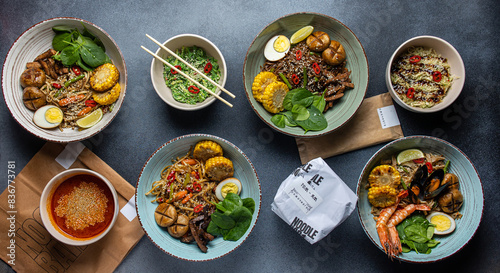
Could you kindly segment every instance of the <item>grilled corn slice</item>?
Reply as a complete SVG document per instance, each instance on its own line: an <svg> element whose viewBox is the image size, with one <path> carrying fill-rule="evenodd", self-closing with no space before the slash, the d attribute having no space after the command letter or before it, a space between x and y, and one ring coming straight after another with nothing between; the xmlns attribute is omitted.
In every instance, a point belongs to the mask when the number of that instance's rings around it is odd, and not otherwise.
<svg viewBox="0 0 500 273"><path fill-rule="evenodd" d="M262 96L262 103L264 107L268 112L272 113L276 113L280 112L284 109L283 106L283 102L286 95L289 90L287 85L282 82L273 82L267 86Z"/></svg>
<svg viewBox="0 0 500 273"><path fill-rule="evenodd" d="M226 178L231 177L233 176L234 172L233 164L232 161L222 156L218 156L210 158L206 161L205 168L206 166L206 172L209 177L216 181L220 181Z"/></svg>
<svg viewBox="0 0 500 273"><path fill-rule="evenodd" d="M368 199L371 204L376 207L379 207L384 208L395 204L397 200L397 196L398 194L397 190L389 186L383 186L379 187L371 187L368 192Z"/></svg>
<svg viewBox="0 0 500 273"><path fill-rule="evenodd" d="M260 72L254 79L252 86L252 90L254 98L259 102L262 102L262 94L263 96L265 90L268 85L276 81L277 81L277 76L271 72Z"/></svg>
<svg viewBox="0 0 500 273"><path fill-rule="evenodd" d="M371 172L368 178L368 181L371 187L375 187L388 186L393 188L397 188L401 182L401 177L398 171L393 167L389 165L381 165L374 168Z"/></svg>
<svg viewBox="0 0 500 273"><path fill-rule="evenodd" d="M102 93L97 92L93 92L93 99L98 103L102 105L108 105L114 103L119 97L121 90L120 84L118 82L114 87L109 90Z"/></svg>
<svg viewBox="0 0 500 273"><path fill-rule="evenodd" d="M213 141L209 140L204 140L206 141L201 141L196 144L194 149L193 152L193 157L199 160L204 161L212 157L218 156L222 156L223 155L223 151L221 146L217 143Z"/></svg>
<svg viewBox="0 0 500 273"><path fill-rule="evenodd" d="M105 63L95 69L93 74L90 79L90 84L93 90L99 92L103 92L115 86L118 81L119 77L119 72L115 65L109 63Z"/></svg>

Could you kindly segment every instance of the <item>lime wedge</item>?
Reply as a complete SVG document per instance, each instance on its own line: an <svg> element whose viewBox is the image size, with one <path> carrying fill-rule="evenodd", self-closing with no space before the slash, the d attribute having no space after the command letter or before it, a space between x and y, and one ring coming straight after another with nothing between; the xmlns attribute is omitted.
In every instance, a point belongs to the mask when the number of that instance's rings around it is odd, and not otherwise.
<svg viewBox="0 0 500 273"><path fill-rule="evenodd" d="M421 150L417 149L408 149L399 153L397 157L397 163L400 164L409 161L425 157L424 153Z"/></svg>
<svg viewBox="0 0 500 273"><path fill-rule="evenodd" d="M313 26L305 26L297 31L291 36L290 40L291 44L295 44L300 42L305 39L313 32L314 28Z"/></svg>
<svg viewBox="0 0 500 273"><path fill-rule="evenodd" d="M80 119L76 122L79 127L84 128L89 128L93 126L99 122L102 118L103 114L102 110L99 108L98 109L94 111L85 117Z"/></svg>

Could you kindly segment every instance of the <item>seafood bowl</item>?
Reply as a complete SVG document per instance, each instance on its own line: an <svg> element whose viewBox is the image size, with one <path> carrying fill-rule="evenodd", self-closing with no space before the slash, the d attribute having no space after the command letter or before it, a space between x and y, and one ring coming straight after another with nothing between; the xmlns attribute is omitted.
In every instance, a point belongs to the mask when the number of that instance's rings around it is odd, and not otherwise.
<svg viewBox="0 0 500 273"><path fill-rule="evenodd" d="M261 190L259 180L255 168L246 155L237 147L228 141L216 136L205 134L191 134L178 137L171 140L159 147L149 158L143 167L138 180L135 197L136 203L136 208L140 223L149 239L159 248L166 253L179 259L191 261L204 261L213 260L224 256L238 248L248 237L254 228L260 212L261 202ZM154 214L157 204L151 202L155 198L150 195L145 195L151 188L153 182L160 179L160 173L165 166L172 164L173 159L186 155L192 146L202 140L211 140L216 142L221 145L224 152L224 157L228 158L233 162L234 168L234 176L242 182L241 198L251 197L255 202L255 209L250 226L244 235L238 241L225 241L221 236L217 237L207 245L208 249L207 253L203 253L194 242L189 244L183 243L178 239L174 238L168 234L167 229L159 226L155 220Z"/></svg>
<svg viewBox="0 0 500 273"><path fill-rule="evenodd" d="M382 251L383 251L376 229L376 223L371 212L371 205L368 200L368 177L372 169L378 165L382 159L386 159L406 149L416 148L426 152L443 155L448 161L450 159L449 172L458 176L464 202L459 211L464 217L456 220L456 228L454 232L445 236L434 235L434 239L441 242L428 254L418 254L414 251L406 253L402 253L396 258L402 261L414 263L427 263L442 260L453 255L461 249L471 240L480 224L483 212L484 201L482 184L478 172L468 157L460 150L450 143L437 138L426 136L408 136L394 141L384 146L372 156L365 166L359 178L357 187L358 203L358 216L362 227L370 240Z"/></svg>
<svg viewBox="0 0 500 273"><path fill-rule="evenodd" d="M174 99L171 89L166 85L163 72L165 64L153 57L150 70L152 83L157 94L165 103L177 109L187 111L193 111L205 108L217 100L214 96L211 96L202 102L199 102L195 104L182 103ZM215 44L203 37L195 34L182 34L172 37L162 44L174 52L184 46L188 47L195 46L202 48L208 55L216 59L220 69L221 74L218 84L224 87L227 77L226 63L222 54ZM169 53L161 48L156 51L156 55L157 55L164 59L170 55ZM221 91L218 87L214 93L221 96Z"/></svg>
<svg viewBox="0 0 500 273"><path fill-rule="evenodd" d="M32 134L42 139L54 142L65 143L85 140L95 135L105 129L115 117L119 110L124 100L127 86L127 71L123 55L115 41L102 29L96 25L90 22L81 19L68 17L59 17L42 21L32 26L20 35L13 44L8 52L3 66L2 81L3 94L7 107L16 121L25 129ZM20 76L26 68L26 64L33 61L38 55L46 51L52 47L52 43L55 33L51 28L55 26L66 26L82 30L84 26L93 34L101 40L106 49L106 53L110 58L119 71L120 75L119 83L121 87L121 91L119 97L110 113L104 114L101 120L97 124L90 128L82 130L66 128L61 131L57 128L51 129L43 129L35 125L33 121L34 112L26 108L23 102L23 89L20 83Z"/></svg>
<svg viewBox="0 0 500 273"><path fill-rule="evenodd" d="M457 50L448 42L438 37L432 36L418 36L410 39L401 44L395 51L390 58L387 64L385 75L385 79L387 88L394 101L403 108L410 111L420 113L430 113L440 111L451 105L459 96L463 88L465 81L465 69L463 61ZM441 102L429 108L414 107L407 104L399 97L395 91L391 82L391 71L392 63L402 54L411 47L415 47L420 46L427 48L433 48L436 52L438 54L447 59L450 66L450 73L455 77L446 95Z"/></svg>
<svg viewBox="0 0 500 273"><path fill-rule="evenodd" d="M254 112L268 125L275 130L284 134L296 137L314 137L327 134L339 128L347 123L353 116L361 105L367 91L369 75L369 68L367 58L363 47L354 33L346 26L336 19L323 14L313 13L293 13L277 19L268 25L255 37L250 46L245 57L243 71L243 80L247 98ZM261 66L265 63L264 48L271 37L282 34L289 38L290 36L303 27L309 25L313 26L315 31L323 31L329 34L332 40L337 40L344 46L347 60L346 68L351 72L350 78L354 84L354 89L346 90L343 97L334 104L332 109L328 110L324 115L328 123L328 127L320 131L308 131L306 134L301 127L289 127L281 128L276 126L271 120L273 114L267 112L261 104L254 99L252 91L252 84L254 79L261 70Z"/></svg>

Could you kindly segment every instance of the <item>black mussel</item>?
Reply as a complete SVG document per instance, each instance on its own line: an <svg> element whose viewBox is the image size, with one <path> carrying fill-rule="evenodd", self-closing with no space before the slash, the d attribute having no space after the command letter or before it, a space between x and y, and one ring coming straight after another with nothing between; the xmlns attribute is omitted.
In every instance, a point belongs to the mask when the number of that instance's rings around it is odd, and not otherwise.
<svg viewBox="0 0 500 273"><path fill-rule="evenodd" d="M413 196L417 197L419 199L423 200L424 197L425 183L428 177L428 170L426 165L423 165L418 168L413 177L412 181L410 185L410 191L412 192Z"/></svg>
<svg viewBox="0 0 500 273"><path fill-rule="evenodd" d="M445 174L443 169L439 169L433 172L429 176L428 169L426 165L422 165L415 173L410 188L412 192L418 199L423 200L431 199L436 197L442 192L446 189L449 183L449 179L444 179Z"/></svg>

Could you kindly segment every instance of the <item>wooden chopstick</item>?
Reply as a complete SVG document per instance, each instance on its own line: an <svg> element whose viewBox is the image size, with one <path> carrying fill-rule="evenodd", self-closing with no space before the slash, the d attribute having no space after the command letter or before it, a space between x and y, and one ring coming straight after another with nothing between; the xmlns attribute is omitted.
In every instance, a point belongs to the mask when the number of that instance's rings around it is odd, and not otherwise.
<svg viewBox="0 0 500 273"><path fill-rule="evenodd" d="M190 77L186 74L172 65L156 54L141 45L142 46L140 47L153 56L158 60L162 62L185 77L192 82L205 90L210 94L223 102L227 105L231 107L233 107L233 105L225 100L215 93L206 87Z"/></svg>
<svg viewBox="0 0 500 273"><path fill-rule="evenodd" d="M187 65L190 68L197 72L206 79L213 84L219 88L227 94L233 98L235 98L235 95L234 95L230 92L207 76L205 74L194 67L189 63L184 60L179 56L171 50L163 45L163 44L159 42L148 34L145 34L146 36L163 49L176 58L180 61Z"/></svg>

